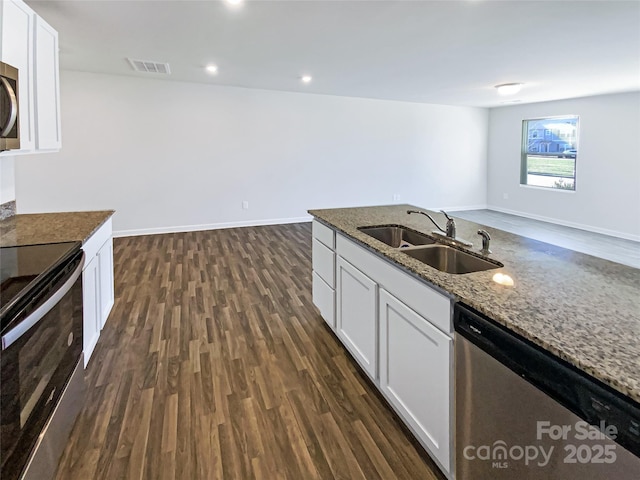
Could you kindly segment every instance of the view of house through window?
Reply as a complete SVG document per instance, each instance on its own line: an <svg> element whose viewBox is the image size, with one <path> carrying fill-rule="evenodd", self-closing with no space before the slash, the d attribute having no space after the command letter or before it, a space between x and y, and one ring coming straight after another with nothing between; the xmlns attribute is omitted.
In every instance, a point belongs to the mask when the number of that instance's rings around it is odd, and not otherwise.
<svg viewBox="0 0 640 480"><path fill-rule="evenodd" d="M523 120L523 134L520 184L569 190L575 190L576 176L576 162L578 150L578 124L579 120L577 116L565 116Z"/></svg>

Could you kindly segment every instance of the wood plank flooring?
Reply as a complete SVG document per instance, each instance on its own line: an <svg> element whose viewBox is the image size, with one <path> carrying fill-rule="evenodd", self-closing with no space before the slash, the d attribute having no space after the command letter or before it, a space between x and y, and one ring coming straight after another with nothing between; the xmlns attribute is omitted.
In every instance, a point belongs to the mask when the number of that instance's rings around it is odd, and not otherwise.
<svg viewBox="0 0 640 480"><path fill-rule="evenodd" d="M57 472L57 479L367 479L444 479L361 372L316 311L311 298L311 227L306 224L297 224L135 237L114 240L116 302L86 372L88 391L86 405L77 420Z"/></svg>

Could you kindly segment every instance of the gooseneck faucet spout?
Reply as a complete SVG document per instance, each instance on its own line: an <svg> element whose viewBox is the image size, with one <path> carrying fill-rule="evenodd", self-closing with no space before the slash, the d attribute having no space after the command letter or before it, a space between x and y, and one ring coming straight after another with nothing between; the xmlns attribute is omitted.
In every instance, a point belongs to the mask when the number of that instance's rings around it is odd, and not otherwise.
<svg viewBox="0 0 640 480"><path fill-rule="evenodd" d="M407 214L412 214L414 213L421 214L427 217L440 231L448 235L448 231L446 231L438 225L438 223L427 213L422 211L416 210L407 210Z"/></svg>
<svg viewBox="0 0 640 480"><path fill-rule="evenodd" d="M407 210L407 214L417 213L426 216L436 227L438 231L433 230L433 233L441 236L443 241L447 243L460 246L471 247L472 243L456 237L456 225L454 219L449 216L444 210L439 210L446 217L447 221L445 229L442 228L428 213L418 210Z"/></svg>
<svg viewBox="0 0 640 480"><path fill-rule="evenodd" d="M407 214L418 213L423 215L430 219L433 224L437 227L439 231L446 234L447 237L454 239L456 238L456 225L454 219L449 216L444 210L440 210L441 213L443 213L447 220L446 226L444 230L428 213L422 211L414 210L407 210Z"/></svg>

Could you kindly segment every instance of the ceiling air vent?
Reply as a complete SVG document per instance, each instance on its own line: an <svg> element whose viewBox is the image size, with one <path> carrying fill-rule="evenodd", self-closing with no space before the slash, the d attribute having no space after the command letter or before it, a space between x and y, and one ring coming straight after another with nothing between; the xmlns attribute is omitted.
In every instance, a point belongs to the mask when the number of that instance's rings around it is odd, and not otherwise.
<svg viewBox="0 0 640 480"><path fill-rule="evenodd" d="M133 59L129 58L127 59L135 71L147 73L170 74L170 67L168 63L162 63L153 61L141 60Z"/></svg>

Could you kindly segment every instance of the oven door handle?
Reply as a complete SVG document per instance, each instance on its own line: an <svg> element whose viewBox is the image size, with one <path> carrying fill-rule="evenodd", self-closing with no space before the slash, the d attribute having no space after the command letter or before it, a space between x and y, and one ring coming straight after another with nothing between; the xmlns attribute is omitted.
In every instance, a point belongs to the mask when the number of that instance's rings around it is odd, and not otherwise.
<svg viewBox="0 0 640 480"><path fill-rule="evenodd" d="M60 288L48 299L15 327L2 336L2 350L6 349L20 338L26 332L39 321L60 302L65 295L70 291L74 284L81 274L84 264L85 256L83 251L81 259L77 267Z"/></svg>
<svg viewBox="0 0 640 480"><path fill-rule="evenodd" d="M14 126L17 118L18 108L18 104L17 99L12 87L6 78L0 76L0 82L5 89L7 93L9 99L10 105L10 111L8 121L5 123L7 124L0 129L0 137L6 137Z"/></svg>

